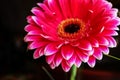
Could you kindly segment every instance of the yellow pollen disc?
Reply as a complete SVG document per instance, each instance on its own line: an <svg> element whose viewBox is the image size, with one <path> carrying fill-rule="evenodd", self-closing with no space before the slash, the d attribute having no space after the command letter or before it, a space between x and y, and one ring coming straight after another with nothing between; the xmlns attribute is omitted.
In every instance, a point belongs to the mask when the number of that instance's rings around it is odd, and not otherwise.
<svg viewBox="0 0 120 80"><path fill-rule="evenodd" d="M58 26L58 34L60 38L65 39L69 39L67 40L72 39L76 39L80 38L84 36L85 29L85 25L84 24L82 20L81 22L81 20L77 18L73 19L75 18L71 18L69 19L63 20Z"/></svg>

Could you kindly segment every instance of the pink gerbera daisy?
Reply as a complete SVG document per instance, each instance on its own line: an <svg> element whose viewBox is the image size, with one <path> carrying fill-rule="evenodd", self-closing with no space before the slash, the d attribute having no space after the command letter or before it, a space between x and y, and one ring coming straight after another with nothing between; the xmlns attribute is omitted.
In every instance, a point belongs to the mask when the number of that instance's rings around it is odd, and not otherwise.
<svg viewBox="0 0 120 80"><path fill-rule="evenodd" d="M114 8L112 8L112 4L109 2L105 0L46 0L42 3L38 3L38 7L35 7L31 10L34 15L32 15L28 17L27 18L29 24L25 27L25 31L29 32L28 33L25 37L25 41L30 43L29 44L28 49L35 49L34 55L33 56L35 59L40 57L44 55L46 58L47 63L49 64L52 69L61 65L64 71L68 72L72 66L73 65L80 67L80 66L82 62L87 63L90 67L94 67L96 62L96 59L100 60L103 58L103 54L108 54L109 52L109 47L116 47L117 44L115 40L112 36L115 36L119 34L115 31L120 29L117 27L120 23L120 18L117 17L117 14L118 10Z"/></svg>

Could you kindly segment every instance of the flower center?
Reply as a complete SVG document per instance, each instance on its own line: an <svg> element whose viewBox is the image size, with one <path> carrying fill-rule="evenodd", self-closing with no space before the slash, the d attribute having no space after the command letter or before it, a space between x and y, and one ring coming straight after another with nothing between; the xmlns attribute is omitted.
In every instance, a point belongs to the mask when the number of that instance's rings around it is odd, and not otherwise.
<svg viewBox="0 0 120 80"><path fill-rule="evenodd" d="M58 26L58 33L59 37L63 39L67 39L71 40L80 38L84 36L85 29L85 25L84 24L80 19L77 18L73 19L75 18L71 18L69 19L63 20Z"/></svg>
<svg viewBox="0 0 120 80"><path fill-rule="evenodd" d="M72 34L79 31L80 30L80 26L77 24L71 24L67 25L64 29L64 30L67 34L68 33Z"/></svg>

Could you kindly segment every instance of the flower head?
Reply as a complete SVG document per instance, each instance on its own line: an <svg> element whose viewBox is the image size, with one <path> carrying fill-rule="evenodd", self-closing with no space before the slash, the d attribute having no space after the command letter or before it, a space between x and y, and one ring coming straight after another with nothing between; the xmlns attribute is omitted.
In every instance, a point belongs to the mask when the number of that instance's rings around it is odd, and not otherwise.
<svg viewBox="0 0 120 80"><path fill-rule="evenodd" d="M25 27L25 31L29 33L25 36L25 41L29 43L28 48L29 49L35 49L33 56L35 59L40 57L44 55L46 58L47 63L49 64L52 69L61 65L64 71L69 71L73 64L79 68L82 62L87 63L90 67L94 67L96 62L96 59L100 60L103 58L103 54L109 54L109 47L116 47L117 44L115 40L112 36L115 36L119 34L115 31L120 29L117 27L120 23L120 18L117 17L117 14L118 10L114 8L112 8L112 4L109 2L105 0L46 0L42 3L38 3L38 7L35 7L31 10L34 15L28 16L27 19L29 24Z"/></svg>

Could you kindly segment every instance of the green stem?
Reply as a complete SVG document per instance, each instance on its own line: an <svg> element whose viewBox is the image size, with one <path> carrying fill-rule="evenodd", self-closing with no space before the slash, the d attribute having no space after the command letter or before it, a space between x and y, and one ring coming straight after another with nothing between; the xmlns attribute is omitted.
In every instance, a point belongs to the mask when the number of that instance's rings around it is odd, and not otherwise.
<svg viewBox="0 0 120 80"><path fill-rule="evenodd" d="M119 60L120 60L120 58L110 55L105 55L107 56L114 59Z"/></svg>
<svg viewBox="0 0 120 80"><path fill-rule="evenodd" d="M50 78L51 80L55 80L52 76L47 70L45 67L42 67L42 68L45 72Z"/></svg>
<svg viewBox="0 0 120 80"><path fill-rule="evenodd" d="M77 69L77 68L74 64L72 68L70 80L75 80L76 79Z"/></svg>

